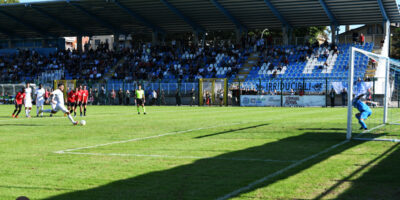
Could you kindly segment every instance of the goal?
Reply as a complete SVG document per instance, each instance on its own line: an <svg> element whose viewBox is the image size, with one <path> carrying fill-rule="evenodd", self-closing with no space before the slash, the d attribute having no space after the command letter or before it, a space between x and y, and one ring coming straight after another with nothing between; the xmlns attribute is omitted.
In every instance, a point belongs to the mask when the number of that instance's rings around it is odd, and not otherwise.
<svg viewBox="0 0 400 200"><path fill-rule="evenodd" d="M209 78L205 79L199 79L199 102L200 106L207 105L227 105L227 79L225 78Z"/></svg>
<svg viewBox="0 0 400 200"><path fill-rule="evenodd" d="M390 58L363 50L358 48L352 47L350 51L350 64L348 70L348 81L347 85L348 90L347 95L348 102L347 115L347 139L363 140L370 141L383 141L400 142L400 107L399 100L400 78L400 62ZM358 111L352 105L354 98L364 93L363 101L365 99L372 111L372 115L364 122L368 125L368 130L360 130L360 126L355 115Z"/></svg>
<svg viewBox="0 0 400 200"><path fill-rule="evenodd" d="M64 85L64 89L63 94L64 92L64 97L66 100L67 96L68 91L69 93L68 89L70 89L74 90L76 86L76 80L54 80L54 90L58 88L58 84L63 83Z"/></svg>

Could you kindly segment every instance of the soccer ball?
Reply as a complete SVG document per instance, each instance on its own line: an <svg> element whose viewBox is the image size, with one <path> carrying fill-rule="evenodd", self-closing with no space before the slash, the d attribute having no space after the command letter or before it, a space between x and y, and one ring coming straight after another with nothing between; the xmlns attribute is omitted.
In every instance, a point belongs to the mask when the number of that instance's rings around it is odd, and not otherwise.
<svg viewBox="0 0 400 200"><path fill-rule="evenodd" d="M82 126L86 125L86 121L85 120L81 120L80 122Z"/></svg>

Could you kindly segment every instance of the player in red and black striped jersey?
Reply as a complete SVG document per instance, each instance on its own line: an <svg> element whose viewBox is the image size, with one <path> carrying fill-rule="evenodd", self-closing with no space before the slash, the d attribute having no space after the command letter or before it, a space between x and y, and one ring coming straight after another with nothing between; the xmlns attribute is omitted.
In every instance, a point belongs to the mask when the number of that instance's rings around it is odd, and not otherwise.
<svg viewBox="0 0 400 200"><path fill-rule="evenodd" d="M88 100L89 94L86 86L83 86L83 90L81 90L82 96L82 105L84 108L84 116L86 116L86 112ZM81 115L82 117L82 113L81 111Z"/></svg>
<svg viewBox="0 0 400 200"><path fill-rule="evenodd" d="M68 95L67 104L68 110L70 111L71 115L75 107L75 92L72 88L68 93L67 95Z"/></svg>
<svg viewBox="0 0 400 200"><path fill-rule="evenodd" d="M81 94L79 88L77 88L79 87L75 88L75 93L74 91L75 96L75 100L74 113L74 118L76 115L76 109L79 105L80 104Z"/></svg>
<svg viewBox="0 0 400 200"><path fill-rule="evenodd" d="M22 90L19 92L17 94L15 98L15 109L12 115L13 118L18 118L18 116L21 111L22 107L25 97L25 91L23 87Z"/></svg>

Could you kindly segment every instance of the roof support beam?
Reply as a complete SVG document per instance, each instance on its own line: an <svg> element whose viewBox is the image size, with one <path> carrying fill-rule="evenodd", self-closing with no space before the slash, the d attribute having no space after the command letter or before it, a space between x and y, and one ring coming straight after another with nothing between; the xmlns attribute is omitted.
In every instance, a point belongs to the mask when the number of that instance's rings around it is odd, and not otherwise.
<svg viewBox="0 0 400 200"><path fill-rule="evenodd" d="M284 26L291 27L292 27L281 14L273 5L270 1L271 0L264 0L264 1L270 9L274 14L281 22Z"/></svg>
<svg viewBox="0 0 400 200"><path fill-rule="evenodd" d="M29 7L33 8L35 10L41 14L54 21L60 25L66 27L77 34L81 34L83 31L66 23L59 18L54 16L50 14L38 7L33 5L29 4Z"/></svg>
<svg viewBox="0 0 400 200"><path fill-rule="evenodd" d="M233 16L231 15L229 11L224 8L217 0L210 0L222 13L236 25L237 29L243 30L247 30L247 27L245 26L241 23Z"/></svg>
<svg viewBox="0 0 400 200"><path fill-rule="evenodd" d="M104 27L109 29L115 33L117 32L120 33L125 34L125 33L115 26L109 23L95 15L84 8L80 5L69 1L70 0L67 0L68 3L82 12L89 17L93 19L99 23L100 24L104 26Z"/></svg>
<svg viewBox="0 0 400 200"><path fill-rule="evenodd" d="M378 2L379 7L385 22L390 20L389 19L388 17L382 1L383 0L377 0Z"/></svg>
<svg viewBox="0 0 400 200"><path fill-rule="evenodd" d="M330 10L325 2L325 0L319 0L320 3L324 10L331 22L331 24L337 26L338 24L338 23L335 16L333 14Z"/></svg>
<svg viewBox="0 0 400 200"><path fill-rule="evenodd" d="M163 29L150 22L146 19L119 2L118 0L114 0L114 3L119 7L124 10L130 15L138 21L142 23L153 30L154 31L156 31L162 34L166 33L165 32Z"/></svg>
<svg viewBox="0 0 400 200"><path fill-rule="evenodd" d="M195 32L205 32L205 29L200 26L194 22L189 18L186 16L171 4L166 0L159 0L163 3L173 12L181 18L193 28Z"/></svg>
<svg viewBox="0 0 400 200"><path fill-rule="evenodd" d="M4 11L0 10L0 13L5 16L11 19L16 22L25 26L45 37L52 37L57 38L57 36L49 34L35 26L30 23L29 23L14 16Z"/></svg>

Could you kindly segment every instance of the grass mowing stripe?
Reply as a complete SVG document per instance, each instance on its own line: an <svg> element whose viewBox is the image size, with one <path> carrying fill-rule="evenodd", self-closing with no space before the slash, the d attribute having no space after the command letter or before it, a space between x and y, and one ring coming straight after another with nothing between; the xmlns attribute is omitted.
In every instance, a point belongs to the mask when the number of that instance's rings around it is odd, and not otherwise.
<svg viewBox="0 0 400 200"><path fill-rule="evenodd" d="M265 159L244 158L223 158L209 157L189 156L181 156L161 155L155 155L149 154L151 155L141 154L130 154L110 153L94 153L74 152L62 152L65 154L87 155L102 156L123 156L130 157L128 156L137 157L148 157L163 158L184 159L197 159L214 160L218 160L239 161L249 161L270 162L285 162L283 163L292 162L298 162L295 160L285 160Z"/></svg>
<svg viewBox="0 0 400 200"><path fill-rule="evenodd" d="M281 174L306 162L317 157L334 149L349 142L351 140L345 140L328 148L324 150L319 152L299 161L294 163L291 165L273 173L266 176L251 183L244 187L238 189L232 192L221 197L217 198L217 200L225 200L238 195L239 194L248 190L249 190L257 185L262 183Z"/></svg>

